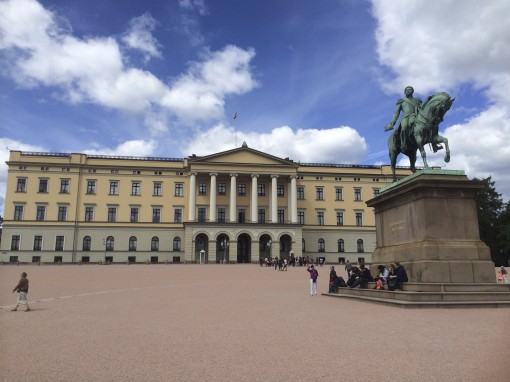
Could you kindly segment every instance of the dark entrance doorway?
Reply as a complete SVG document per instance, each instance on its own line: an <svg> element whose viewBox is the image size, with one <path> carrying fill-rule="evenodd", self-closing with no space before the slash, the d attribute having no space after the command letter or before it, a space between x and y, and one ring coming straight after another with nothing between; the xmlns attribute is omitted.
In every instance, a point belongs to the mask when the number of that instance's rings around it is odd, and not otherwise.
<svg viewBox="0 0 510 382"><path fill-rule="evenodd" d="M240 263L250 263L251 261L251 239L249 235L245 234L241 234L238 238L237 245L237 262Z"/></svg>
<svg viewBox="0 0 510 382"><path fill-rule="evenodd" d="M206 263L208 262L208 237L204 234L200 234L196 237L195 248L195 261L200 264L200 251L204 250L205 252L205 258L201 259Z"/></svg>
<svg viewBox="0 0 510 382"><path fill-rule="evenodd" d="M290 236L288 235L282 235L280 239L280 250L279 257L285 259L289 259L290 255L292 240Z"/></svg>

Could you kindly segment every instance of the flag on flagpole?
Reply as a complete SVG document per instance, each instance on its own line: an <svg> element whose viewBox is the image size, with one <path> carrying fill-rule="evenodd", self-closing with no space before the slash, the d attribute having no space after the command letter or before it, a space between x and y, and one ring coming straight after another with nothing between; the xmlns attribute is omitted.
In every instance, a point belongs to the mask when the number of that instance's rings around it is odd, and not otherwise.
<svg viewBox="0 0 510 382"><path fill-rule="evenodd" d="M235 112L233 116L233 119L236 119L237 117L237 112Z"/></svg>

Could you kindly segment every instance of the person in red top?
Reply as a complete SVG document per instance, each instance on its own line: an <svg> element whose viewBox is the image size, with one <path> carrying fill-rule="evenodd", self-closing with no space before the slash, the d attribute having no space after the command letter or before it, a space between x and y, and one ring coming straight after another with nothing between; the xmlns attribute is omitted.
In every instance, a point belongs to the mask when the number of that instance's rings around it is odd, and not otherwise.
<svg viewBox="0 0 510 382"><path fill-rule="evenodd" d="M16 286L13 290L13 293L18 292L19 293L16 305L12 310L13 311L17 311L18 306L21 305L25 305L26 307L26 311L30 311L30 308L28 304L27 297L28 290L29 286L29 281L27 278L27 274L28 273L24 272L21 274L21 278Z"/></svg>

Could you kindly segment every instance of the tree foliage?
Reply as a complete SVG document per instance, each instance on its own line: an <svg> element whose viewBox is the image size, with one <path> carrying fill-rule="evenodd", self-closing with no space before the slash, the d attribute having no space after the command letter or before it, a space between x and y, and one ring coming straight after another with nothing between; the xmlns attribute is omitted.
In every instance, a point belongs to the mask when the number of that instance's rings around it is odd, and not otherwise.
<svg viewBox="0 0 510 382"><path fill-rule="evenodd" d="M510 254L510 216L509 203L504 204L501 194L496 191L495 182L489 177L481 180L484 184L484 188L476 193L475 197L477 206L478 219L480 236L481 240L485 242L490 249L492 260L498 265L508 265L508 261Z"/></svg>

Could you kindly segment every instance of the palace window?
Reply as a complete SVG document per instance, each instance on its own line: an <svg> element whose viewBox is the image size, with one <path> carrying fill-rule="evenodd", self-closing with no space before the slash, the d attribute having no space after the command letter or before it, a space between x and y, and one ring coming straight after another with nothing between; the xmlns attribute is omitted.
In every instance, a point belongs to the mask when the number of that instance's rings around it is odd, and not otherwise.
<svg viewBox="0 0 510 382"><path fill-rule="evenodd" d="M20 235L12 235L11 240L11 250L14 251L19 251L20 247Z"/></svg>
<svg viewBox="0 0 510 382"><path fill-rule="evenodd" d="M336 225L339 226L343 226L344 224L344 213L342 212L337 212L336 215Z"/></svg>
<svg viewBox="0 0 510 382"><path fill-rule="evenodd" d="M340 201L344 200L343 199L343 189L341 188L335 188L335 200Z"/></svg>
<svg viewBox="0 0 510 382"><path fill-rule="evenodd" d="M177 207L174 211L174 223L181 223L182 221L182 209L178 208Z"/></svg>
<svg viewBox="0 0 510 382"><path fill-rule="evenodd" d="M26 178L18 178L17 181L16 192L26 192Z"/></svg>
<svg viewBox="0 0 510 382"><path fill-rule="evenodd" d="M180 251L181 249L181 241L180 237L177 237L173 239L173 251Z"/></svg>
<svg viewBox="0 0 510 382"><path fill-rule="evenodd" d="M285 210L283 209L279 209L278 208L277 213L278 224L284 224L285 222Z"/></svg>
<svg viewBox="0 0 510 382"><path fill-rule="evenodd" d="M298 223L304 225L305 223L305 212L303 211L298 211Z"/></svg>
<svg viewBox="0 0 510 382"><path fill-rule="evenodd" d="M357 242L357 252L360 253L364 252L364 244L362 239L358 239Z"/></svg>
<svg viewBox="0 0 510 382"><path fill-rule="evenodd" d="M207 195L207 183L205 182L199 182L199 195Z"/></svg>
<svg viewBox="0 0 510 382"><path fill-rule="evenodd" d="M155 182L153 185L153 195L156 196L162 196L162 183L160 182Z"/></svg>
<svg viewBox="0 0 510 382"><path fill-rule="evenodd" d="M325 243L324 239L320 238L318 241L318 252L325 252Z"/></svg>
<svg viewBox="0 0 510 382"><path fill-rule="evenodd" d="M59 206L58 209L58 213L57 220L60 221L66 221L67 219L67 206Z"/></svg>
<svg viewBox="0 0 510 382"><path fill-rule="evenodd" d="M130 222L138 222L139 220L139 208L137 207L131 207L130 214Z"/></svg>
<svg viewBox="0 0 510 382"><path fill-rule="evenodd" d="M202 207L198 208L198 222L201 223L205 223L206 221L206 209L205 207Z"/></svg>
<svg viewBox="0 0 510 382"><path fill-rule="evenodd" d="M42 249L42 237L41 235L38 235L34 236L33 250L36 251L41 251Z"/></svg>
<svg viewBox="0 0 510 382"><path fill-rule="evenodd" d="M161 220L161 209L159 208L153 208L152 218L152 222L155 223L159 223Z"/></svg>
<svg viewBox="0 0 510 382"><path fill-rule="evenodd" d="M94 220L94 207L87 206L86 208L85 206L85 221L89 222Z"/></svg>
<svg viewBox="0 0 510 382"><path fill-rule="evenodd" d="M94 180L88 180L87 182L87 186L86 193L89 194L95 194L96 192L96 181Z"/></svg>
<svg viewBox="0 0 510 382"><path fill-rule="evenodd" d="M283 197L284 195L284 185L282 184L277 184L277 196L279 197Z"/></svg>
<svg viewBox="0 0 510 382"><path fill-rule="evenodd" d="M106 240L105 249L107 251L114 251L114 237L112 236L108 236Z"/></svg>
<svg viewBox="0 0 510 382"><path fill-rule="evenodd" d="M226 212L225 208L218 208L218 222L221 223L225 223L226 221Z"/></svg>
<svg viewBox="0 0 510 382"><path fill-rule="evenodd" d="M324 191L323 187L316 187L316 200L324 200Z"/></svg>
<svg viewBox="0 0 510 382"><path fill-rule="evenodd" d="M218 183L218 195L226 195L226 183Z"/></svg>
<svg viewBox="0 0 510 382"><path fill-rule="evenodd" d="M60 184L60 193L66 193L66 194L70 193L70 180L68 179L61 179Z"/></svg>
<svg viewBox="0 0 510 382"><path fill-rule="evenodd" d="M238 195L241 196L245 196L246 194L246 185L244 183L240 183L239 185L238 183Z"/></svg>
<svg viewBox="0 0 510 382"><path fill-rule="evenodd" d="M137 249L137 238L135 236L131 236L129 239L129 246L128 250L131 251L136 251Z"/></svg>
<svg viewBox="0 0 510 382"><path fill-rule="evenodd" d="M305 192L304 187L298 187L297 190L297 199L300 200L304 200L305 198Z"/></svg>
<svg viewBox="0 0 510 382"><path fill-rule="evenodd" d="M265 223L265 218L266 220L265 213L265 209L261 208L259 208L258 211L258 223Z"/></svg>
<svg viewBox="0 0 510 382"><path fill-rule="evenodd" d="M360 201L362 200L361 189L362 188L355 188L354 191L354 200L356 201Z"/></svg>
<svg viewBox="0 0 510 382"><path fill-rule="evenodd" d="M141 186L140 182L132 182L132 186L131 195L136 196L140 196L141 194Z"/></svg>
<svg viewBox="0 0 510 382"><path fill-rule="evenodd" d="M258 184L258 196L265 196L265 184Z"/></svg>
<svg viewBox="0 0 510 382"><path fill-rule="evenodd" d="M159 251L159 238L155 236L151 238L151 251Z"/></svg>
<svg viewBox="0 0 510 382"><path fill-rule="evenodd" d="M57 236L56 235L55 247L55 251L63 251L64 249L64 236L59 236L61 235Z"/></svg>
<svg viewBox="0 0 510 382"><path fill-rule="evenodd" d="M317 225L319 225L321 226L325 224L324 213L323 211L317 211Z"/></svg>
<svg viewBox="0 0 510 382"><path fill-rule="evenodd" d="M40 179L39 182L39 193L47 193L48 191L48 180L46 179Z"/></svg>
<svg viewBox="0 0 510 382"><path fill-rule="evenodd" d="M363 224L363 216L362 212L356 212L355 216L356 220L356 226L362 226Z"/></svg>
<svg viewBox="0 0 510 382"><path fill-rule="evenodd" d="M45 220L45 216L46 208L45 206L38 205L37 207L36 216L36 220L39 221L43 221Z"/></svg>
<svg viewBox="0 0 510 382"><path fill-rule="evenodd" d="M108 210L108 216L107 218L108 222L115 222L116 220L116 214L117 210L116 207L109 207Z"/></svg>
<svg viewBox="0 0 510 382"><path fill-rule="evenodd" d="M23 220L23 213L24 207L21 205L16 205L14 208L14 215L13 220L18 221Z"/></svg>
<svg viewBox="0 0 510 382"><path fill-rule="evenodd" d="M183 195L183 184L181 183L176 183L175 186L175 196L179 196L182 197Z"/></svg>
<svg viewBox="0 0 510 382"><path fill-rule="evenodd" d="M338 242L338 252L345 252L345 246L344 241L343 239L339 239Z"/></svg>
<svg viewBox="0 0 510 382"><path fill-rule="evenodd" d="M86 236L83 238L82 249L84 251L90 251L91 249L91 238L90 236Z"/></svg>
<svg viewBox="0 0 510 382"><path fill-rule="evenodd" d="M110 185L109 194L112 195L118 195L119 187L119 182L117 181L110 181Z"/></svg>

